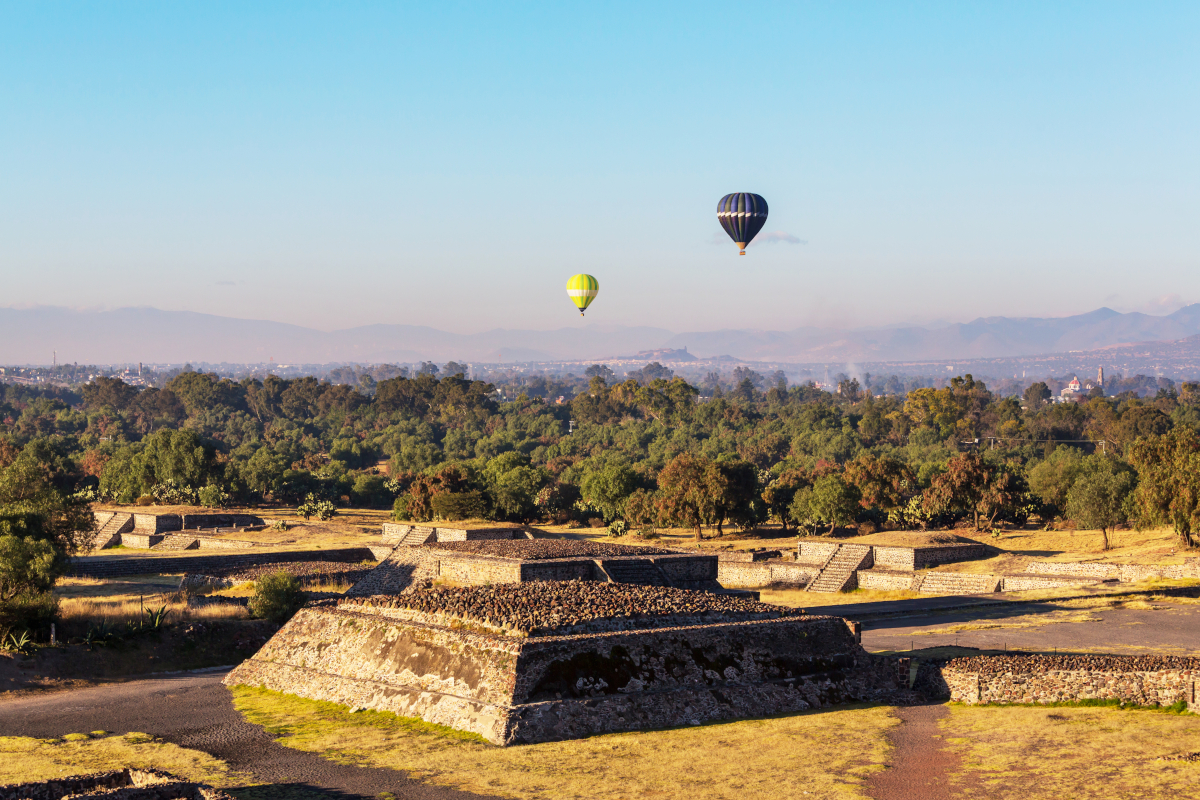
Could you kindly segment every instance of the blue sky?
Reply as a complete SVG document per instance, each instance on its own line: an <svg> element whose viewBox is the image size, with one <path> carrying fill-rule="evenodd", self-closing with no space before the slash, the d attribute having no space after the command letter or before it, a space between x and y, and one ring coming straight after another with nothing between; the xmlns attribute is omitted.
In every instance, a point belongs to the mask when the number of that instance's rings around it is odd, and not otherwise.
<svg viewBox="0 0 1200 800"><path fill-rule="evenodd" d="M0 305L150 306L292 322L327 329L383 322L426 324L456 332L616 323L687 330L881 324L1084 312L1103 305L1161 313L1200 299L1200 7L1193 3L523 3L24 3L0 6ZM756 191L769 199L774 237L740 258L715 221L716 201L731 191ZM602 291L585 321L574 312L562 286L580 270L597 275Z"/></svg>

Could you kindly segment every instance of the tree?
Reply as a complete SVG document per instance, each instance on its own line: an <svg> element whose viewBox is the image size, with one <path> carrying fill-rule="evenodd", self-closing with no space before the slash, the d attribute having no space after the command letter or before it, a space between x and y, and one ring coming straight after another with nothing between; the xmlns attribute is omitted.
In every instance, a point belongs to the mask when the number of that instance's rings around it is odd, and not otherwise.
<svg viewBox="0 0 1200 800"><path fill-rule="evenodd" d="M24 593L38 593L47 592L52 588L59 573L54 547L50 541L29 536L24 538L14 535L0 535L0 601L7 602ZM0 517L0 529L6 524Z"/></svg>
<svg viewBox="0 0 1200 800"><path fill-rule="evenodd" d="M861 505L865 508L877 508L885 512L891 512L903 506L914 492L916 478L911 469L901 461L887 456L877 457L865 451L845 466L844 479L857 488L861 496Z"/></svg>
<svg viewBox="0 0 1200 800"><path fill-rule="evenodd" d="M1023 398L1027 407L1031 411L1036 411L1043 407L1052 397L1052 392L1045 382L1038 381L1032 384L1024 391Z"/></svg>
<svg viewBox="0 0 1200 800"><path fill-rule="evenodd" d="M590 379L599 378L606 384L612 383L615 379L615 374L611 368L603 364L592 364L587 367L584 372L585 377Z"/></svg>
<svg viewBox="0 0 1200 800"><path fill-rule="evenodd" d="M1031 490L1040 500L1051 514L1062 514L1066 512L1067 496L1082 468L1085 455L1077 448L1063 446L1057 448L1045 459L1027 469L1028 481Z"/></svg>
<svg viewBox="0 0 1200 800"><path fill-rule="evenodd" d="M107 406L119 411L127 408L138 392L136 388L119 379L100 376L81 388L81 392L85 407L91 409L99 409Z"/></svg>
<svg viewBox="0 0 1200 800"><path fill-rule="evenodd" d="M946 471L935 476L923 496L923 505L927 513L935 514L949 512L967 513L972 515L975 530L980 530L980 516L987 511L994 518L995 513L1009 498L1009 479L1005 473L990 465L977 453L971 452L953 458L946 464Z"/></svg>
<svg viewBox="0 0 1200 800"><path fill-rule="evenodd" d="M848 524L854 520L861 497L857 488L847 483L841 476L831 474L817 478L811 487L805 487L797 492L790 508L791 516L800 525L815 526L828 523L831 536L838 526Z"/></svg>
<svg viewBox="0 0 1200 800"><path fill-rule="evenodd" d="M759 496L758 489L758 472L754 465L742 460L720 461L716 466L721 476L722 490L718 498L715 513L718 535L723 535L722 527L725 520L729 520L743 529L753 527L757 522L754 505Z"/></svg>
<svg viewBox="0 0 1200 800"><path fill-rule="evenodd" d="M1093 455L1086 458L1082 470L1068 493L1067 504L1067 513L1081 527L1101 530L1105 551L1111 547L1110 533L1116 525L1127 520L1131 495L1136 485L1136 478L1131 468L1113 458Z"/></svg>
<svg viewBox="0 0 1200 800"><path fill-rule="evenodd" d="M1190 427L1178 427L1165 436L1151 436L1135 441L1129 449L1129 459L1138 472L1139 479L1135 499L1139 524L1145 525L1171 524L1184 545L1189 548L1195 545L1195 532L1200 526L1200 438Z"/></svg>
<svg viewBox="0 0 1200 800"><path fill-rule="evenodd" d="M630 467L620 464L610 463L599 469L586 473L580 484L581 498L599 512L606 523L623 516L625 503L630 494L638 487L638 476Z"/></svg>
<svg viewBox="0 0 1200 800"><path fill-rule="evenodd" d="M499 518L527 522L532 519L536 510L536 499L540 489L549 481L549 476L544 469L530 466L528 457L516 452L508 452L499 455L489 461L481 473L496 514Z"/></svg>
<svg viewBox="0 0 1200 800"><path fill-rule="evenodd" d="M701 526L715 522L718 504L725 489L725 480L716 465L704 457L683 453L668 462L659 475L658 510L660 518L667 524L694 528L697 542L701 539Z"/></svg>
<svg viewBox="0 0 1200 800"><path fill-rule="evenodd" d="M795 497L797 491L812 484L812 477L805 470L793 469L786 470L768 484L761 494L762 499L766 505L769 516L779 521L786 534L790 513L790 507Z"/></svg>

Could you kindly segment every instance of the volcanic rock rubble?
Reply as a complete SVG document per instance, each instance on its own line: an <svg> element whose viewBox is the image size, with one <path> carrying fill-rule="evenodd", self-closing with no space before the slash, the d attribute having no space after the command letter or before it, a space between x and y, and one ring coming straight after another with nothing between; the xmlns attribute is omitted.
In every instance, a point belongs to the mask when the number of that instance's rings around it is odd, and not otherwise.
<svg viewBox="0 0 1200 800"><path fill-rule="evenodd" d="M1200 670L1200 658L1162 655L1115 656L1105 655L1050 655L1031 654L1027 655L1004 655L965 657L955 658L946 663L945 668L984 675L1033 674L1050 671L1135 672L1148 672L1164 670Z"/></svg>
<svg viewBox="0 0 1200 800"><path fill-rule="evenodd" d="M610 557L668 555L680 552L673 550L575 540L541 539L522 539L518 540L480 540L433 542L426 543L418 547L482 555L527 560L539 560L563 558L606 558Z"/></svg>
<svg viewBox="0 0 1200 800"><path fill-rule="evenodd" d="M801 610L772 605L738 597L675 588L589 581L538 581L515 584L427 589L401 595L375 595L339 601L338 610L370 613L371 609L404 610L415 612L412 619L445 624L450 620L481 624L484 628L517 636L562 635L606 631L738 622L805 616Z"/></svg>

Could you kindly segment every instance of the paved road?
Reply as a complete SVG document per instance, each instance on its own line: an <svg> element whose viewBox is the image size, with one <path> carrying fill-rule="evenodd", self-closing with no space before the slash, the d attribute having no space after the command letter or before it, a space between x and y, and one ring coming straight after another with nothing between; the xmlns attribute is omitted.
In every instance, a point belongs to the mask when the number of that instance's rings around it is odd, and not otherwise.
<svg viewBox="0 0 1200 800"><path fill-rule="evenodd" d="M863 621L862 644L869 651L903 650L955 645L990 650L1009 649L1127 654L1153 653L1200 656L1200 606L1154 600L1155 610L1121 608L1095 609L1073 608L1047 603L1028 603Z"/></svg>
<svg viewBox="0 0 1200 800"><path fill-rule="evenodd" d="M370 798L385 792L406 800L464 800L480 796L420 783L397 771L341 765L318 756L282 746L258 726L250 725L234 710L228 690L221 683L225 671L140 680L0 701L0 735L50 737L101 729L115 733L146 732L187 748L199 749L227 762L235 770L248 772L264 783L274 784L271 789L254 789L244 794L258 799L319 797Z"/></svg>

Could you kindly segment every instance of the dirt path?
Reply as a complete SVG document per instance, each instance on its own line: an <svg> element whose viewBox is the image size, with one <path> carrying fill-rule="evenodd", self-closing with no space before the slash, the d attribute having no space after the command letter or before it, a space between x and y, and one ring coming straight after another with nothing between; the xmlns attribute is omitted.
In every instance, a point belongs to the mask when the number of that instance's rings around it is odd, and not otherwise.
<svg viewBox="0 0 1200 800"><path fill-rule="evenodd" d="M868 782L868 793L876 800L950 800L949 776L958 767L960 758L944 748L937 721L949 715L949 709L944 705L898 707L897 714L903 723L890 731L889 738L894 748L889 769L872 775Z"/></svg>
<svg viewBox="0 0 1200 800"><path fill-rule="evenodd" d="M247 772L271 786L237 791L242 797L257 800L303 800L316 797L373 798L386 791L399 800L466 800L480 796L420 783L401 772L385 769L347 766L283 746L261 728L247 723L233 707L229 692L221 683L225 671L148 679L16 698L0 702L0 735L54 737L73 732L104 730L115 733L146 732L184 747L201 750L227 762L233 770Z"/></svg>

